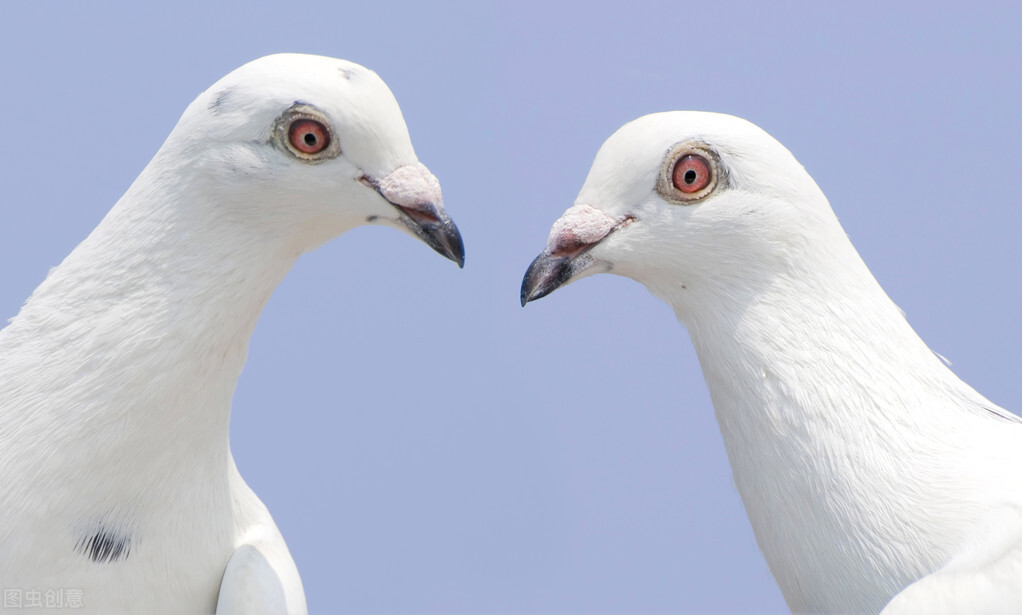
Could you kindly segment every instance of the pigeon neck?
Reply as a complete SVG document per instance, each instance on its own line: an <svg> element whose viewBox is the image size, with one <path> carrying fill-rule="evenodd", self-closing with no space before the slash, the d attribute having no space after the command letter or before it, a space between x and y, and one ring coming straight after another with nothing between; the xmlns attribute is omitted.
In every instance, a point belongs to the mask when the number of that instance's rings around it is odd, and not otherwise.
<svg viewBox="0 0 1022 615"><path fill-rule="evenodd" d="M197 193L194 187L164 177L151 164L102 222L43 282L0 338L0 347L24 380L41 383L44 390L15 392L17 383L5 383L12 401L3 405L31 415L45 405L50 416L37 422L41 428L62 431L82 452L68 451L64 458L72 461L99 455L114 467L127 462L157 474L168 472L167 461L210 456L228 458L228 430L231 399L246 357L249 340L262 308L301 252L271 233L257 234L254 229L240 227L221 214L225 204ZM228 463L197 466L228 468Z"/></svg>
<svg viewBox="0 0 1022 615"><path fill-rule="evenodd" d="M965 388L921 340L855 253L840 266L813 270L791 269L743 297L740 290L729 291L733 302L722 309L687 312L686 321L711 391L721 398L717 411L726 414L727 426L741 432L744 424L755 421L775 422L770 434L802 429L816 419L861 435L860 422L915 424L921 429L932 423L934 415L921 416L914 410L920 406L904 400L885 399L894 391L928 397L936 389L962 396ZM758 392L755 398L737 398L753 391ZM762 432L748 435L761 440ZM778 431L780 424L790 425Z"/></svg>
<svg viewBox="0 0 1022 615"><path fill-rule="evenodd" d="M973 402L980 397L957 379L921 341L857 256L837 271L800 272L780 277L737 309L724 309L686 320L706 379L738 488L762 549L793 610L831 611L855 605L854 610L877 612L897 588L910 581L913 567L936 564L941 552L911 522L912 512L931 505L927 474L945 463L936 452L953 449L947 434L965 427L966 412L947 399ZM894 550L888 548L892 540L905 546Z"/></svg>

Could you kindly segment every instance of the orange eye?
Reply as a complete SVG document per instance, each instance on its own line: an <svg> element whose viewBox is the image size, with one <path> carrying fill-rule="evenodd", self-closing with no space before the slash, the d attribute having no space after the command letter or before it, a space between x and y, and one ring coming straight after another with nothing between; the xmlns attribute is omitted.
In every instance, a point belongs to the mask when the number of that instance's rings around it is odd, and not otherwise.
<svg viewBox="0 0 1022 615"><path fill-rule="evenodd" d="M307 119L300 119L291 124L288 133L290 145L303 154L314 155L323 151L330 145L330 135L328 129L321 123L315 120Z"/></svg>
<svg viewBox="0 0 1022 615"><path fill-rule="evenodd" d="M708 161L701 156L694 154L688 154L679 159L673 168L672 179L674 187L683 193L689 194L701 191L709 185L712 179L711 167Z"/></svg>

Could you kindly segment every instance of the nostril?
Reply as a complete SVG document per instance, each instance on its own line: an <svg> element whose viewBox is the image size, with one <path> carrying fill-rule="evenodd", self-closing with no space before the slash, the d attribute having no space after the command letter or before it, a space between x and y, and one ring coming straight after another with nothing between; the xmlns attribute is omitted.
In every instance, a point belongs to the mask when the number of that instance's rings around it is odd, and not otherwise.
<svg viewBox="0 0 1022 615"><path fill-rule="evenodd" d="M433 208L406 207L395 205L402 211L420 225L434 224L442 222Z"/></svg>
<svg viewBox="0 0 1022 615"><path fill-rule="evenodd" d="M560 234L550 248L549 255L556 257L574 257L586 250L594 244L583 241L571 230L567 230Z"/></svg>
<svg viewBox="0 0 1022 615"><path fill-rule="evenodd" d="M562 228L554 238L548 249L549 255L556 257L575 257L596 245L618 230L634 222L636 218L631 214L627 215L601 235L599 231L595 232L583 224L580 228Z"/></svg>

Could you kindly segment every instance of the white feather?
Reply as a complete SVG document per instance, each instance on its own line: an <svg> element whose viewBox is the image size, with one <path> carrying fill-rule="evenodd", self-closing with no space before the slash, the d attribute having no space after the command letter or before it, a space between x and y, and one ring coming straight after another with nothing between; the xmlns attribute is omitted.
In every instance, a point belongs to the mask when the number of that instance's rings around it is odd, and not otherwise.
<svg viewBox="0 0 1022 615"><path fill-rule="evenodd" d="M690 333L712 398L738 488L763 553L793 612L875 614L908 585L916 583L892 604L891 613L1022 612L1020 510L1022 499L1022 423L965 384L922 342L872 276L846 236L824 195L799 163L782 145L751 123L729 116L694 111L649 115L623 126L600 150L573 209L588 205L610 219L630 221L586 251L587 266L573 278L607 270L636 279L672 306ZM665 157L688 141L709 149L719 160L718 186L704 199L685 205L663 198L656 188ZM937 611L921 606L928 596L956 606ZM998 523L981 522L994 513Z"/></svg>
<svg viewBox="0 0 1022 615"><path fill-rule="evenodd" d="M237 473L227 442L231 401L255 323L270 294L302 253L370 218L405 229L397 210L361 178L383 179L400 167L420 168L396 101L374 72L343 60L287 54L257 59L226 76L193 101L152 161L94 231L41 284L0 337L0 580L5 588L74 588L88 613L210 613L219 605L228 612L256 613L255 586L267 593L266 612L306 613L305 600L297 569L268 511ZM317 109L341 144L339 156L310 162L288 152L275 131L276 122L297 102ZM422 186L436 180L422 166L412 177Z"/></svg>

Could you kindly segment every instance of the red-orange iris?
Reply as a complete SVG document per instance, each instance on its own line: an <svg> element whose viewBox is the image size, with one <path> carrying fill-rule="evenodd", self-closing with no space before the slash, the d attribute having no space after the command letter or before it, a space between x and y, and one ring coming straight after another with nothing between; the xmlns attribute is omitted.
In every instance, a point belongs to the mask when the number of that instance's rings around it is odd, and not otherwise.
<svg viewBox="0 0 1022 615"><path fill-rule="evenodd" d="M315 120L307 119L300 119L291 124L289 131L289 141L293 147L304 154L313 155L320 153L328 147L330 138L327 128L321 123Z"/></svg>
<svg viewBox="0 0 1022 615"><path fill-rule="evenodd" d="M711 182L711 168L709 162L704 158L696 154L688 154L678 160L673 170L672 179L674 187L686 194L697 192L704 189Z"/></svg>

